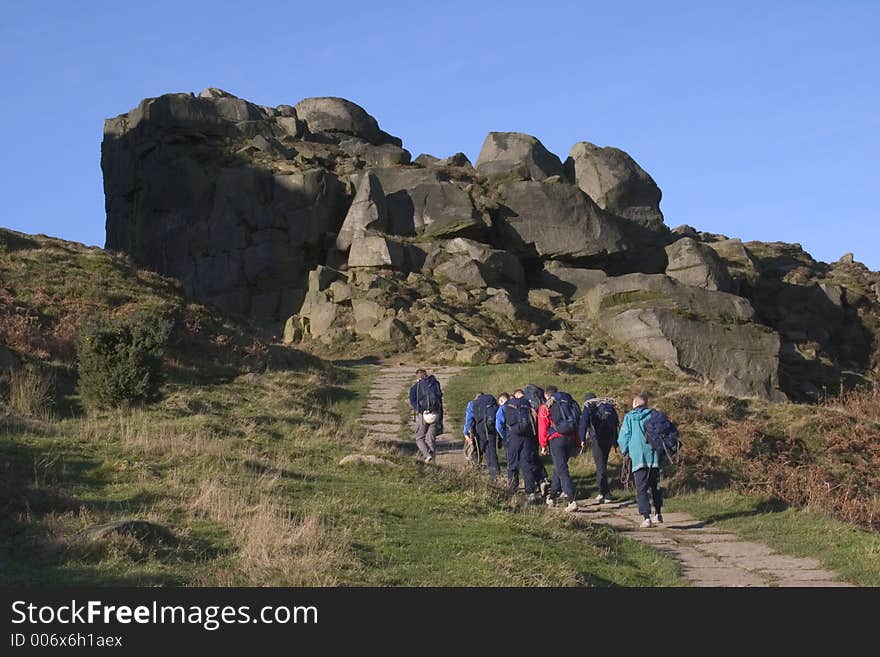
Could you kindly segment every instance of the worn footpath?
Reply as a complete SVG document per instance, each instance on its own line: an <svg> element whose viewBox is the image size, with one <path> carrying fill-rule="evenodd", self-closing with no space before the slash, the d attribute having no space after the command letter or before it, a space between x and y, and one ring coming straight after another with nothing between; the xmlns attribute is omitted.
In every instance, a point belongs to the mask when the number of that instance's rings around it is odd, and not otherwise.
<svg viewBox="0 0 880 657"><path fill-rule="evenodd" d="M817 559L782 555L763 544L742 539L734 533L708 526L697 519L682 513L664 513L664 524L647 529L638 528L641 518L633 501L601 503L580 500L578 511L573 514L578 521L605 525L672 557L681 564L683 575L696 587L763 587L768 586L791 587L842 587L851 585L842 581L836 573L823 568ZM397 448L414 448L411 423L404 424L397 402L404 399L406 393L415 380L413 366L384 366L369 391L366 408L359 421L368 444ZM465 467L469 465L462 452L462 438L453 430L450 409L446 409L445 433L437 438L434 464L441 467ZM431 371L445 388L449 381L461 368L439 367ZM557 506L553 512L566 513Z"/></svg>

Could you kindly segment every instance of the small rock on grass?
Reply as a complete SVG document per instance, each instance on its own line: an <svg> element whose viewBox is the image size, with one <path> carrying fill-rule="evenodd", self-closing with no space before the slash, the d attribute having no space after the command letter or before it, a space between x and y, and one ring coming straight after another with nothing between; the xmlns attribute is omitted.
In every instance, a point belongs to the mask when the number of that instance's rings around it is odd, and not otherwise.
<svg viewBox="0 0 880 657"><path fill-rule="evenodd" d="M375 465L396 466L393 462L374 455L351 454L342 458L338 465L360 464Z"/></svg>

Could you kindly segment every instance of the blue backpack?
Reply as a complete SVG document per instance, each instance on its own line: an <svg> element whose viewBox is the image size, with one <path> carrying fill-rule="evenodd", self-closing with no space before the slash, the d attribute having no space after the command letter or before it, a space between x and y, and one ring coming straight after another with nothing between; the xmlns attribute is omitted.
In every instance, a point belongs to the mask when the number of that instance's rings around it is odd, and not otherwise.
<svg viewBox="0 0 880 657"><path fill-rule="evenodd" d="M427 411L438 412L441 410L442 398L442 394L439 382L433 375L429 375L418 382L417 393L417 402L419 407L419 411Z"/></svg>
<svg viewBox="0 0 880 657"><path fill-rule="evenodd" d="M535 437L535 430L532 417L532 410L530 405L525 398L512 398L505 404L504 409L505 426L507 430L519 436L528 437Z"/></svg>
<svg viewBox="0 0 880 657"><path fill-rule="evenodd" d="M558 433L565 435L573 435L577 434L580 417L580 407L568 393L562 392L557 392L552 395L554 403L549 406L550 414L553 426Z"/></svg>
<svg viewBox="0 0 880 657"><path fill-rule="evenodd" d="M664 455L672 461L672 455L679 451L681 444L677 427L665 414L657 410L653 410L648 418L644 421L643 428L647 443L662 456Z"/></svg>
<svg viewBox="0 0 880 657"><path fill-rule="evenodd" d="M591 409L590 422L596 437L603 442L614 439L617 435L619 424L619 418L614 405L609 402L601 402Z"/></svg>
<svg viewBox="0 0 880 657"><path fill-rule="evenodd" d="M497 401L492 395L484 393L478 396L473 402L474 424L474 430L477 435L487 438L490 435L495 433L495 420L498 407Z"/></svg>

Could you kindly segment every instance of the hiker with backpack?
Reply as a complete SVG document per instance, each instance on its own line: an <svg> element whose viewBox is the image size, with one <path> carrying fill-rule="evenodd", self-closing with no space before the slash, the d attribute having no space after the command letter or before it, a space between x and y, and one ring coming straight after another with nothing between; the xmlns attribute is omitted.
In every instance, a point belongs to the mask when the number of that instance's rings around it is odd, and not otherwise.
<svg viewBox="0 0 880 657"><path fill-rule="evenodd" d="M498 399L499 409L496 415L496 429L505 449L507 461L507 475L508 487L511 493L516 493L519 487L519 475L521 470L524 481L528 504L537 504L534 457L535 429L530 405L518 389L511 399L507 393L502 393Z"/></svg>
<svg viewBox="0 0 880 657"><path fill-rule="evenodd" d="M545 400L544 390L533 384L527 384L522 391L515 391L515 397L518 393L527 400L532 410L533 424L536 438L533 442L533 446L534 478L537 483L541 496L545 497L550 488L551 483L546 469L539 453L539 445L537 439L537 423L538 413L540 409L544 404Z"/></svg>
<svg viewBox="0 0 880 657"><path fill-rule="evenodd" d="M578 436L585 446L589 443L596 469L596 478L598 490L595 500L599 504L613 501L608 480L607 467L609 455L618 435L619 420L614 401L609 398L599 398L593 393L587 393L584 397L584 402L579 425Z"/></svg>
<svg viewBox="0 0 880 657"><path fill-rule="evenodd" d="M663 522L662 511L662 495L659 485L660 475L661 455L652 446L647 439L645 426L654 411L648 407L648 393L638 393L633 397L632 408L624 417L617 442L622 454L630 457L633 478L636 486L636 497L639 511L644 518L639 527L648 528ZM651 501L653 501L655 514L651 516Z"/></svg>
<svg viewBox="0 0 880 657"><path fill-rule="evenodd" d="M570 502L564 509L568 512L578 511L574 486L569 472L568 461L581 444L578 434L580 418L580 407L568 393L558 391L556 386L550 385L545 388L545 402L538 414L538 438L542 451L550 453L554 466L553 476L546 500L548 506L555 506L555 498L563 492Z"/></svg>
<svg viewBox="0 0 880 657"><path fill-rule="evenodd" d="M494 480L499 474L500 469L497 452L497 444L498 436L496 428L496 419L499 408L498 401L490 394L480 393L467 405L464 431L466 436L470 433L473 437L478 453L476 464L480 462L480 454L484 457L490 477Z"/></svg>
<svg viewBox="0 0 880 657"><path fill-rule="evenodd" d="M442 404L442 393L439 382L433 375L428 375L424 369L420 368L416 370L416 382L409 390L409 402L414 412L415 418L415 442L425 462L429 463L434 460L436 436L442 432L443 409Z"/></svg>
<svg viewBox="0 0 880 657"><path fill-rule="evenodd" d="M466 406L465 418L462 431L464 438L463 452L466 459L476 466L480 465L482 458L479 447L479 442L474 427L474 419L473 408L475 400L484 393L480 392L475 395L474 399L469 401Z"/></svg>

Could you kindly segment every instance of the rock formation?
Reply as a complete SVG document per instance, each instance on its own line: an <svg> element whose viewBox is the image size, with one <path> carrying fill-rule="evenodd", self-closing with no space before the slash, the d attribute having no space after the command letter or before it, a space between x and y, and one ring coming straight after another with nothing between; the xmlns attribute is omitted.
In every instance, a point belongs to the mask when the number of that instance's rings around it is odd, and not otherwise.
<svg viewBox="0 0 880 657"><path fill-rule="evenodd" d="M126 251L142 264L179 279L189 295L258 321L283 327L283 341L344 345L355 339L426 351L436 359L469 363L500 362L528 356L597 357L595 352L570 337L579 326L594 326L666 366L737 395L779 400L781 390L796 398L813 398L847 378L878 376L880 276L847 257L832 265L815 262L796 245L748 243L684 226L670 232L660 209L661 191L650 175L622 150L580 142L573 146L564 164L535 137L519 133L490 132L474 166L461 152L442 159L424 153L415 159L360 106L341 98L308 98L291 105L264 108L212 87L198 94L169 94L144 100L130 112L106 121L102 152L107 218L107 248Z"/></svg>

